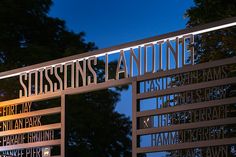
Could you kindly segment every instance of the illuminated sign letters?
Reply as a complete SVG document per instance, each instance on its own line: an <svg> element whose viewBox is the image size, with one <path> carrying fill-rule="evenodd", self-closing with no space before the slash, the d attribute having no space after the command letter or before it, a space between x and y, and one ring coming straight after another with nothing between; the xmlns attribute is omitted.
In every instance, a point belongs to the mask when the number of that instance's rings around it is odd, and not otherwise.
<svg viewBox="0 0 236 157"><path fill-rule="evenodd" d="M16 99L9 100L0 102L0 156L37 157L55 156L53 148L60 147L60 152L57 156L65 157L65 96L98 90L128 84L132 84L132 157L137 157L138 154L164 151L175 157L189 156L226 157L230 156L231 146L236 144L236 135L228 133L235 127L236 119L232 106L236 104L236 98L233 92L233 88L236 83L235 69L236 61L234 57L199 64L195 64L194 39L195 35L230 27L236 26L236 17L204 25L121 45L110 48L104 49L55 60L39 64L8 71L0 73L0 80L12 77L19 76L19 94ZM34 108L35 103L48 101L59 98L61 103L56 107L50 107L46 105L41 105L39 110ZM50 123L46 118L59 113L58 123ZM142 138L149 139L149 145L142 145ZM116 54L115 68L108 60L114 60ZM155 106L150 109L148 105Z"/></svg>

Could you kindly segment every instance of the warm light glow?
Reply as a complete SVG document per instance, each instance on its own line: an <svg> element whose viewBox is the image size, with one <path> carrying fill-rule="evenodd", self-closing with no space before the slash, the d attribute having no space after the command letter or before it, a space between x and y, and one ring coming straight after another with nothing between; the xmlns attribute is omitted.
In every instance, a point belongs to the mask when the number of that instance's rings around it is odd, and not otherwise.
<svg viewBox="0 0 236 157"><path fill-rule="evenodd" d="M42 149L42 157L50 157L51 155L50 148L49 147L45 147L43 148Z"/></svg>

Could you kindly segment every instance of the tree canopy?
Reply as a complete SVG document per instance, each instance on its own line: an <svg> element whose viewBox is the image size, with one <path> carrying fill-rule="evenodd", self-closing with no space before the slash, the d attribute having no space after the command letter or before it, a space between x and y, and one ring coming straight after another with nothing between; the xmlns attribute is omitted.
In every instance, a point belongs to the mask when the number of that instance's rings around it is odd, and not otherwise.
<svg viewBox="0 0 236 157"><path fill-rule="evenodd" d="M228 28L206 33L195 36L195 41L194 46L196 61L198 63L209 62L207 61L217 60L234 56L236 56L236 27L232 27ZM185 16L188 18L187 27L192 27L216 21L227 18L236 16L236 0L194 0L195 6L194 6L187 10ZM228 138L234 137L235 131L235 125L224 125L224 136ZM235 91L236 87L235 84L231 84L228 89L224 87L227 92L227 97L231 97L236 95ZM228 156L232 157L236 155L235 152L235 144L229 146L227 152ZM207 156L206 151L203 147L202 153L200 153L201 149L198 148L194 150L197 156ZM230 112L228 114L233 117L236 116L234 111L236 107L234 103L228 107ZM182 156L189 156L188 151L183 149ZM217 95L217 88L210 93L213 95ZM236 76L234 75L236 74L229 70L228 75ZM175 156L170 153L170 154L166 156ZM191 138L191 136L185 135L186 137ZM235 64L231 66L235 66ZM201 96L204 97L204 95Z"/></svg>
<svg viewBox="0 0 236 157"><path fill-rule="evenodd" d="M226 28L228 29L219 30L212 32L203 34L197 37L196 38L196 42L195 49L197 56L197 62L204 62L212 60L234 56L236 55L236 44L235 46L236 38L236 28ZM189 19L187 23L187 27L192 27L208 23L219 20L236 16L236 0L194 0L195 6L194 6L187 10L185 16Z"/></svg>
<svg viewBox="0 0 236 157"><path fill-rule="evenodd" d="M36 1L28 0L23 1L9 0L2 0L0 4L0 18L1 22L0 27L1 35L0 37L1 67L0 71L7 70L15 68L29 65L70 55L85 52L90 51L96 48L94 43L90 42L85 42L84 36L84 32L76 33L68 30L65 25L65 21L58 18L53 18L48 16L48 12L52 4L52 0L34 0Z"/></svg>
<svg viewBox="0 0 236 157"><path fill-rule="evenodd" d="M97 49L94 43L85 41L85 33L83 32L78 33L68 30L64 20L57 18L48 17L49 10L52 4L52 0L26 0L22 1L16 0L0 0L0 72L34 64L75 54L83 53ZM108 89L97 92L89 93L68 97L67 102L66 123L67 121L67 154L73 157L76 153L79 156L93 157L102 155L103 157L110 156L116 157L121 156L131 156L131 123L128 117L115 111L115 107L120 98L120 93L114 90ZM17 81L7 80L1 83L0 96L0 100L10 99L16 95L17 87L16 86Z"/></svg>

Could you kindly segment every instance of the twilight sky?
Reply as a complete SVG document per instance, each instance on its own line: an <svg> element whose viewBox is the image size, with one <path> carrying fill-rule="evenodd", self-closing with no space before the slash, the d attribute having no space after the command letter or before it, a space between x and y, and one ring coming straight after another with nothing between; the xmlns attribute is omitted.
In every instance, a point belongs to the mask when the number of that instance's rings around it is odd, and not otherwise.
<svg viewBox="0 0 236 157"><path fill-rule="evenodd" d="M86 35L86 40L95 42L99 48L109 47L114 45L158 35L169 32L184 28L187 20L183 17L185 12L190 6L194 6L192 0L123 0L56 0L49 14L50 16L62 18L66 21L68 29L77 32L85 31Z"/></svg>
<svg viewBox="0 0 236 157"><path fill-rule="evenodd" d="M185 28L187 20L184 16L185 10L194 5L192 0L122 0L56 0L48 15L66 20L67 28L75 32L79 32L84 31L86 34L85 41L94 41L99 48L103 48L141 39L163 34ZM131 88L128 90L121 93L121 100L117 105L116 110L131 117L132 113ZM165 153L160 153L156 154L149 154L148 157L160 157L165 156Z"/></svg>
<svg viewBox="0 0 236 157"><path fill-rule="evenodd" d="M86 34L85 41L94 41L99 48L103 48L128 42L163 34L185 28L187 20L184 16L185 10L194 5L192 0L160 0L56 0L54 3L49 14L50 16L57 17L66 20L67 28L75 32L79 32L84 31ZM131 99L130 97L131 89L122 93L122 99L117 106L117 110L130 116L131 114Z"/></svg>

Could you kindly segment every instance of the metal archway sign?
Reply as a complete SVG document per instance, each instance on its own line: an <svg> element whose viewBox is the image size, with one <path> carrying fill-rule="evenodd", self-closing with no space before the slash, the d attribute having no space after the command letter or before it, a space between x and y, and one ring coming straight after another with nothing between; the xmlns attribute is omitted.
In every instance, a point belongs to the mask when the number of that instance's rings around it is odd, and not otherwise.
<svg viewBox="0 0 236 157"><path fill-rule="evenodd" d="M181 156L184 151L190 154L201 148L210 156L216 156L215 153L227 156L228 149L227 145L236 144L236 137L232 137L228 138L224 136L224 126L236 123L236 117L229 116L228 112L231 104L236 104L236 97L226 97L226 90L229 85L236 83L236 77L228 74L228 70L235 71L231 66L236 64L236 58L234 57L195 65L194 50L190 45L194 44L194 36L204 33L235 26L236 24L236 17L231 18L207 24L141 40L112 47L54 60L47 62L0 73L0 79L7 79L13 77L19 77L19 98L0 102L0 152L9 155L34 157L35 156L50 156L50 149L54 146L60 146L60 153L58 156L65 157L65 96L68 95L84 93L121 85L132 84L132 156L137 157L137 154L164 151L169 151L176 156ZM60 98L60 105L56 107L39 110L30 110L34 102L53 99ZM98 81L96 72L93 67L97 65L98 59L102 59L105 63L104 68L105 73L103 81ZM118 60L115 78L110 78L109 59L113 55L118 55ZM60 122L46 125L42 124L41 116L60 114ZM156 107L152 109L142 110L142 103L149 99L156 101ZM140 141L143 136L150 136L150 145L146 146L141 146ZM59 130L60 137L56 138L54 130ZM217 91L217 95L211 96L214 91Z"/></svg>

